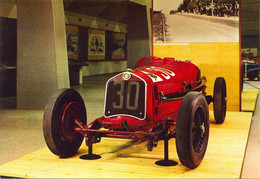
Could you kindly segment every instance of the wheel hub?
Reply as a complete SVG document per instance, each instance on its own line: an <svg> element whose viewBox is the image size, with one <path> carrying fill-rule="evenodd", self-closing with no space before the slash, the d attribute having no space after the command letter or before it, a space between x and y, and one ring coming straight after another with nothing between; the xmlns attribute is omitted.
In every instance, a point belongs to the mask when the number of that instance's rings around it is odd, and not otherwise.
<svg viewBox="0 0 260 179"><path fill-rule="evenodd" d="M201 133L201 137L203 137L205 132L205 127L203 122L200 126Z"/></svg>
<svg viewBox="0 0 260 179"><path fill-rule="evenodd" d="M204 136L206 130L205 125L205 118L203 114L203 110L200 108L198 108L195 114L192 129L192 139L193 147L195 154L198 154L201 150L203 146Z"/></svg>
<svg viewBox="0 0 260 179"><path fill-rule="evenodd" d="M65 139L72 142L78 140L78 135L79 135L74 129L76 126L75 119L81 120L82 116L80 109L80 107L78 103L76 102L69 102L65 107L62 116L61 124L62 128L62 132Z"/></svg>

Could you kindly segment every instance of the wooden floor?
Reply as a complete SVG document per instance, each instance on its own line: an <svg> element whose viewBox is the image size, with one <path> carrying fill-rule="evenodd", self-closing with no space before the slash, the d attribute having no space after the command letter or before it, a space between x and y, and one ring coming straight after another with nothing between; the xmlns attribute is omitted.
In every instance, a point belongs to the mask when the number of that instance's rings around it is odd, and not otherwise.
<svg viewBox="0 0 260 179"><path fill-rule="evenodd" d="M242 103L242 111L247 112L251 112L255 111L256 100L258 95L258 90L256 89L244 89L242 93L242 101L241 99Z"/></svg>
<svg viewBox="0 0 260 179"><path fill-rule="evenodd" d="M178 158L175 147L175 140L171 139L169 145L170 149L170 159L177 161L178 165L170 167L155 166L155 162L163 158L163 142L159 142L159 145L151 152L146 151L146 142L121 139L102 139L100 144L94 144L94 153L101 155L101 159L91 161L78 158L87 152L87 147L83 144L79 151L78 155L72 158L62 159L54 155L46 148L41 149L5 164L0 166L0 176L35 178L76 178L80 177L87 178L135 178L139 177L144 178L166 178L170 177L183 178L235 178L239 178L243 161L252 115L252 113L240 112L227 112L227 117L225 123L221 125L214 124L213 115L211 111L210 116L210 135L208 148L204 159L199 167L193 170L188 169L181 164Z"/></svg>

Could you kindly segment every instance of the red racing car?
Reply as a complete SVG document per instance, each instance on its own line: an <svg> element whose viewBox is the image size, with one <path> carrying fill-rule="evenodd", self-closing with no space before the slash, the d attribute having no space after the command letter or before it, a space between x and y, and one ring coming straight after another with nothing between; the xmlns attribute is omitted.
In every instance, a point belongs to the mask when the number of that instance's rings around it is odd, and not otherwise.
<svg viewBox="0 0 260 179"><path fill-rule="evenodd" d="M104 116L94 120L92 123L87 125L87 119L84 101L78 92L72 89L62 89L53 94L46 105L44 113L43 126L44 135L46 143L50 150L55 154L62 157L69 157L76 154L85 136L86 144L89 148L88 153L84 158L91 159L96 159L101 157L92 153L92 148L93 144L100 142L102 137L134 139L147 141L147 149L150 151L157 146L158 141L164 140L164 160L155 162L159 165L169 166L175 163L168 159L168 140L175 137L177 152L180 160L183 165L191 169L196 168L201 162L205 154L207 146L209 134L209 117L208 104L213 103L214 114L216 123L223 123L226 115L226 105L227 101L226 92L226 84L224 78L219 77L215 80L213 96L206 95L206 78L201 76L200 68L188 61L178 61L173 58L159 58L150 56L140 59L133 70L129 69L109 79L106 84L106 90L104 110Z"/></svg>

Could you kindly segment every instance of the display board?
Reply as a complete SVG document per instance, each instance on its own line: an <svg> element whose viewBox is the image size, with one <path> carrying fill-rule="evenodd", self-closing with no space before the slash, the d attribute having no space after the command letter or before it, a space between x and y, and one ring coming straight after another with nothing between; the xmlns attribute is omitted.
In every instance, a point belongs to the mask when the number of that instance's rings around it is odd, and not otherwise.
<svg viewBox="0 0 260 179"><path fill-rule="evenodd" d="M127 34L123 33L108 31L97 29L93 29L79 26L71 25L66 25L67 47L68 57L70 60L89 61L95 61L126 60L127 54Z"/></svg>
<svg viewBox="0 0 260 179"><path fill-rule="evenodd" d="M88 29L88 60L105 60L105 56L106 40L105 31L101 30Z"/></svg>
<svg viewBox="0 0 260 179"><path fill-rule="evenodd" d="M258 53L258 49L256 48L242 48L241 51L241 56L247 58L253 58L257 57Z"/></svg>
<svg viewBox="0 0 260 179"><path fill-rule="evenodd" d="M126 59L126 34L122 33L117 33L113 32L112 34L112 38L111 42L112 40L111 48L112 54L111 59L114 60L122 59Z"/></svg>
<svg viewBox="0 0 260 179"><path fill-rule="evenodd" d="M163 58L166 57L174 57L179 60L189 60L200 67L203 76L204 75L208 78L207 88L208 94L213 94L213 89L215 78L221 76L225 78L227 83L228 102L227 109L234 111L239 111L241 102L240 85L240 55L239 32L239 6L238 1L234 0L225 1L215 0L208 1L200 0L177 0L173 1L163 0L153 0L153 55Z"/></svg>
<svg viewBox="0 0 260 179"><path fill-rule="evenodd" d="M78 42L79 41L78 28L77 26L70 25L66 25L66 32L67 42L67 46L68 58L74 60L78 60L78 51L79 47Z"/></svg>

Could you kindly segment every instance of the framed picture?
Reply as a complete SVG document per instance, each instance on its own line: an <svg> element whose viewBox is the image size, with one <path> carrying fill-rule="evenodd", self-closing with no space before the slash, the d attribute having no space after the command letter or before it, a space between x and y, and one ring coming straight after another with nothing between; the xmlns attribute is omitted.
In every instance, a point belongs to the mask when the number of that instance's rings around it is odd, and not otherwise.
<svg viewBox="0 0 260 179"><path fill-rule="evenodd" d="M256 48L242 48L241 51L241 56L247 58L252 58L257 57L258 51L258 49Z"/></svg>
<svg viewBox="0 0 260 179"><path fill-rule="evenodd" d="M122 60L126 59L126 34L122 33L117 33L113 32L112 35L112 45L111 50L112 55L111 59L114 60Z"/></svg>
<svg viewBox="0 0 260 179"><path fill-rule="evenodd" d="M78 53L79 49L78 44L79 40L78 35L79 37L78 32L78 26L68 25L66 25L66 30L67 44L67 48L68 58L71 60L78 60Z"/></svg>
<svg viewBox="0 0 260 179"><path fill-rule="evenodd" d="M104 30L102 30L88 29L88 60L105 60L106 52L105 53L106 45L105 38L106 40L105 34L106 34Z"/></svg>
<svg viewBox="0 0 260 179"><path fill-rule="evenodd" d="M172 1L168 0L153 0L153 41L156 43L172 43L215 42L239 42L239 0L176 0Z"/></svg>

